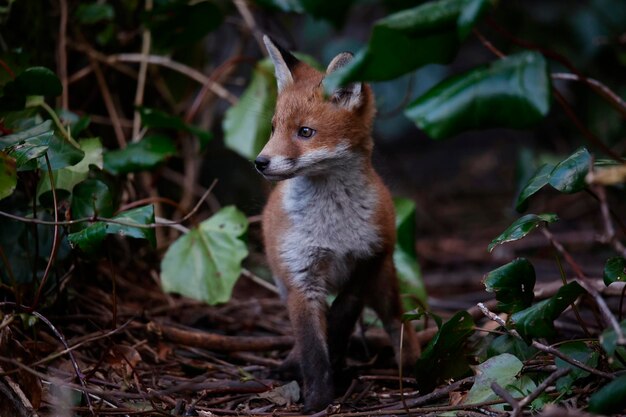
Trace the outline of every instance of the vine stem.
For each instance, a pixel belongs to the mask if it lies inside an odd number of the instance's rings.
[[[37,105],[47,112],[50,117],[53,121],[64,138],[75,147],[80,148],[80,145],[72,138],[70,133],[66,129],[63,125],[61,121],[56,113],[45,101],[42,101]]]
[[[31,312],[37,308],[41,294],[49,276],[58,251],[59,233],[59,225],[54,225],[53,240],[51,251],[44,273],[32,304],[26,311]],[[49,159],[47,152],[44,154],[53,198],[54,216],[55,222],[58,222],[58,204],[54,181],[54,176],[53,176]]]
[[[136,92],[134,102],[135,108],[133,120],[133,126],[131,140],[133,142],[139,141],[141,137],[139,134],[141,126],[140,112],[136,109],[142,105],[144,96],[147,72],[148,64],[148,60],[144,59],[140,61]],[[151,34],[150,29],[146,26],[143,31],[142,38],[141,56],[145,58],[149,55],[151,44]],[[145,0],[145,11],[148,12],[153,8],[153,0]]]

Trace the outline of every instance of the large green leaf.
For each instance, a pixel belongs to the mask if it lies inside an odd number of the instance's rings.
[[[87,138],[78,142],[82,149],[78,150],[85,156],[72,166],[64,166],[60,169],[53,169],[53,178],[56,191],[64,196],[68,196],[72,191],[75,185],[81,182],[87,178],[89,171],[91,165],[95,166],[101,169],[103,165],[102,150],[102,146],[99,138]],[[41,177],[37,189],[37,195],[41,203],[47,206],[52,204],[51,186],[48,174],[46,169]],[[64,142],[73,149],[74,147]]]
[[[4,152],[0,151],[0,200],[1,200],[11,195],[15,189],[17,184],[17,180],[16,161],[11,157]]]
[[[554,333],[553,321],[571,304],[586,291],[576,282],[572,282],[561,287],[553,297],[542,301],[524,310],[515,313],[511,316],[511,320],[514,324],[517,331],[524,339],[528,341],[533,338],[546,337],[551,337]]]
[[[504,388],[513,383],[523,367],[523,363],[517,358],[510,353],[504,353],[487,360],[481,364],[475,367],[476,376],[473,384],[463,404],[475,404],[493,400],[500,398],[493,391],[491,386],[494,382]]]
[[[347,13],[354,0],[323,1],[315,0],[256,0],[260,5],[285,12],[300,13],[306,13],[316,18],[328,20],[337,27],[341,25],[345,19]]]
[[[223,17],[219,7],[212,2],[204,1],[197,2],[181,1],[170,1],[168,2],[158,2],[151,11],[144,13],[143,18],[145,24],[151,31],[156,49],[163,49],[177,48],[187,46],[198,41],[222,23]]]
[[[464,346],[469,336],[473,333],[474,323],[470,314],[461,310],[445,323],[441,327],[437,333],[429,343],[416,363],[416,374],[421,391],[428,391],[437,386],[440,382],[448,379],[461,377],[469,372],[469,367],[464,350]]]
[[[527,308],[531,305],[534,298],[534,293],[533,291],[536,279],[534,267],[526,258],[519,258],[488,273],[483,280],[483,282],[488,292],[495,292],[499,310],[509,313],[513,313]]]
[[[550,176],[554,166],[550,164],[545,164],[541,166],[527,182],[520,192],[516,202],[516,209],[519,213],[527,209],[528,204],[527,200],[549,182]]]
[[[32,67],[25,70],[17,76],[14,80],[9,82],[4,86],[3,91],[4,96],[18,97],[19,96],[57,96],[61,94],[62,90],[62,86],[58,77],[50,69],[43,67]]]
[[[518,219],[514,222],[500,235],[491,242],[488,247],[488,251],[491,252],[497,245],[521,239],[524,237],[537,227],[545,223],[551,223],[556,221],[559,219],[555,214],[545,213],[540,215],[528,214]]]
[[[198,137],[202,148],[212,139],[212,134],[209,132],[192,125],[186,123],[179,117],[171,115],[156,109],[145,107],[137,108],[141,116],[142,123],[145,127],[159,129],[170,129],[178,131],[185,131]]]
[[[72,192],[71,213],[71,217],[74,219],[89,217],[96,215],[102,217],[110,217],[114,214],[113,197],[107,185],[101,181],[96,179],[87,179],[74,187]],[[88,223],[80,223],[72,226],[72,232],[77,232],[87,227]]]
[[[623,413],[626,408],[626,374],[624,374],[610,382],[592,395],[589,400],[589,411],[594,413],[607,415]]]
[[[240,98],[237,104],[228,109],[223,120],[223,127],[226,146],[238,153],[245,158],[252,160],[257,156],[269,138],[271,130],[271,118],[274,108],[277,93],[276,83],[273,73],[273,67],[268,58],[256,64],[250,83]]]
[[[487,353],[489,357],[495,356],[504,353],[509,353],[524,361],[533,358],[537,353],[537,349],[528,345],[523,341],[516,337],[509,334],[504,334],[494,338],[488,348]]]
[[[122,174],[152,169],[168,158],[176,154],[176,147],[173,141],[168,136],[160,135],[151,135],[143,138],[141,141],[129,144],[126,148],[107,152],[104,155],[104,166],[106,170],[114,174]]]
[[[594,350],[581,341],[573,341],[562,344],[557,349],[565,355],[593,368],[597,367],[599,356],[598,352]],[[559,358],[555,358],[555,364],[558,369],[567,369],[571,370],[568,374],[558,379],[556,383],[556,388],[562,393],[567,393],[575,382],[579,379],[587,377],[590,373]]]
[[[615,282],[626,282],[626,259],[620,256],[616,257],[613,257],[607,260],[605,265],[604,270],[603,276],[604,282],[607,286]]]
[[[7,135],[0,136],[0,150],[3,150],[9,147],[13,147],[17,145],[30,142],[34,142],[38,144],[47,143],[48,139],[54,135],[54,133],[51,126],[52,122],[48,120],[21,131]]]
[[[72,247],[81,249],[84,253],[95,254],[98,250],[102,242],[107,234],[117,234],[121,236],[127,236],[140,239],[146,239],[153,247],[156,246],[156,240],[154,228],[141,228],[113,223],[97,222],[78,232],[69,234],[67,237]],[[112,219],[140,225],[147,225],[155,222],[153,205],[148,205],[129,210],[117,215]]]
[[[210,218],[180,238],[170,246],[161,263],[161,275],[162,285],[165,291],[177,293],[213,304],[225,302],[230,299],[233,287],[241,272],[241,262],[248,254],[246,244],[239,238],[247,230],[247,217],[233,206],[229,206],[222,209]]]
[[[393,256],[396,269],[400,283],[402,293],[409,294],[416,297],[425,305],[427,301],[427,295],[422,276],[415,249],[415,243],[416,239],[415,234],[416,227],[415,220],[415,204],[412,200],[401,198],[395,198],[394,202],[396,213],[396,220],[397,240]],[[407,309],[413,308],[410,304]]]
[[[550,175],[549,183],[556,189],[564,193],[575,193],[582,190],[586,187],[586,183],[585,178],[589,170],[591,163],[591,156],[585,147],[581,147],[568,157],[555,166]]]
[[[485,66],[478,67],[462,74],[454,76],[440,83],[418,98],[406,108],[405,114],[432,138],[437,139],[447,138],[468,130],[501,127],[521,129],[534,125],[546,115],[550,108],[550,80],[547,64],[542,55],[535,52],[524,52],[504,58]]]
[[[344,85],[352,81],[374,81],[389,80],[410,72],[426,64],[450,62],[454,57],[461,41],[466,37],[476,21],[485,10],[489,2],[474,0],[439,0],[425,3],[415,7],[392,14],[376,22],[368,45],[356,54],[354,59],[350,64],[327,77],[324,84],[327,91],[332,91],[340,85]]]

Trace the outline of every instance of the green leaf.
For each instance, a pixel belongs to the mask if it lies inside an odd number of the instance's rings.
[[[457,29],[459,40],[465,40],[472,30],[478,20],[488,9],[491,5],[491,0],[467,0],[457,20]]]
[[[476,376],[473,384],[463,404],[476,404],[500,398],[493,392],[491,386],[494,382],[504,388],[513,383],[523,367],[523,363],[516,357],[508,353],[504,353],[487,360],[481,364],[475,367]]]
[[[88,179],[76,185],[72,190],[71,217],[75,219],[90,217],[95,215],[109,218],[114,214],[113,197],[107,185],[100,180],[92,179]],[[72,232],[77,232],[87,227],[88,223],[79,223],[71,227]]]
[[[271,117],[273,113],[277,93],[276,83],[273,73],[273,67],[268,58],[257,64],[253,71],[250,83],[236,104],[228,109],[223,120],[224,139],[226,146],[249,160],[255,159],[269,138],[271,130]]]
[[[187,46],[200,40],[210,32],[219,27],[223,20],[222,12],[213,2],[201,1],[203,2],[172,1],[170,2],[158,2],[151,11],[144,13],[143,18],[144,22],[153,35],[154,44],[157,49],[169,49]]]
[[[426,305],[427,301],[427,295],[416,253],[415,246],[415,204],[412,200],[400,198],[395,198],[394,203],[396,214],[396,221],[397,239],[393,257],[401,288],[402,294],[409,294],[416,297],[421,301],[422,305]],[[408,310],[412,306],[408,306]]]
[[[460,377],[468,373],[469,367],[464,351],[464,346],[468,338],[473,332],[474,323],[472,317],[466,311],[460,311],[440,327],[439,331],[429,343],[416,363],[416,375],[420,389],[427,392],[435,387],[443,380]]]
[[[613,357],[615,354],[618,347],[617,340],[617,335],[615,331],[611,329],[608,329],[602,333],[599,338],[600,343],[605,351],[609,357]],[[619,324],[623,334],[626,334],[626,319]]]
[[[176,154],[176,147],[173,141],[169,137],[162,135],[151,135],[144,137],[140,142],[131,143],[124,149],[109,151],[104,154],[104,165],[105,169],[113,174],[123,174],[153,169],[168,158]]]
[[[268,8],[275,9],[285,12],[292,13],[306,13],[317,19],[324,19],[332,23],[337,29],[344,21],[349,9],[355,0],[324,1],[314,0],[256,0],[260,5]]]
[[[444,139],[472,129],[482,129],[499,127],[521,129],[534,125],[547,115],[550,108],[550,79],[546,62],[541,54],[534,52],[525,52],[509,56],[485,66],[475,68],[465,73],[448,78],[428,91],[409,105],[405,111],[405,115],[412,120],[433,139]]]
[[[86,25],[94,24],[103,21],[111,21],[115,16],[115,10],[111,4],[103,3],[93,3],[91,4],[80,4],[76,10],[75,15],[79,22]]]
[[[607,260],[604,269],[603,278],[605,285],[609,286],[611,284],[615,282],[626,282],[626,259],[620,256],[616,257],[613,257]]]
[[[54,133],[51,127],[52,122],[48,120],[22,131],[3,136],[0,136],[0,150],[23,143],[34,141],[39,144],[42,143],[47,143],[47,141]]]
[[[78,162],[70,166],[66,166],[63,164],[53,164],[53,179],[57,193],[62,191],[64,195],[70,195],[75,185],[85,180],[89,173],[90,166],[95,166],[101,169],[103,165],[102,152],[102,146],[99,138],[87,138],[78,142],[82,149],[78,150],[83,157]],[[46,168],[41,177],[37,189],[37,194],[39,201],[44,205],[49,207],[52,203],[52,196],[49,176]],[[70,155],[74,155],[75,148],[64,141],[65,148],[71,147]],[[65,162],[71,162],[76,159],[73,157]],[[55,166],[62,166],[62,169],[54,169]],[[51,165],[53,160],[51,157]]]
[[[146,107],[139,107],[138,110],[141,115],[142,123],[145,127],[159,129],[172,129],[178,131],[185,131],[198,137],[202,148],[212,139],[212,134],[209,132],[194,126],[186,123],[179,117],[171,115],[159,110]]]
[[[174,292],[212,304],[225,302],[230,299],[233,287],[241,272],[241,263],[248,253],[246,245],[239,237],[247,230],[247,217],[233,206],[227,206],[173,243],[167,251],[161,263],[161,277],[163,289],[168,292]]]
[[[540,215],[528,214],[518,219],[514,222],[501,234],[490,243],[488,247],[488,251],[491,252],[497,245],[521,239],[531,232],[533,230],[544,223],[551,223],[556,221],[559,219],[555,214],[545,213]]]
[[[44,67],[32,67],[25,70],[17,76],[14,80],[7,83],[3,89],[3,96],[8,97],[46,96],[59,96],[62,92],[62,86],[60,81],[56,74],[49,69]]]
[[[623,413],[626,408],[626,374],[613,380],[592,395],[589,400],[589,411],[594,413],[607,415]]]
[[[487,353],[489,357],[495,356],[504,353],[510,353],[522,360],[526,360],[530,359],[536,355],[537,351],[534,347],[528,345],[523,341],[516,337],[507,334],[503,334],[495,338],[488,347]]]
[[[83,150],[76,147],[68,141],[57,136],[58,135],[54,135],[49,138],[48,145],[48,150],[47,152],[51,168],[54,171],[59,169],[77,164],[84,159],[85,153]],[[42,170],[47,171],[47,165],[44,158],[37,159],[38,167]]]
[[[562,344],[558,349],[561,353],[567,356],[593,368],[597,368],[599,357],[598,352],[592,349],[585,343],[581,341],[574,341]],[[557,357],[556,356],[555,363],[557,369],[569,369],[570,372],[557,380],[556,385],[557,390],[562,393],[568,393],[575,382],[579,379],[589,376],[589,372],[583,370]]]
[[[154,248],[156,245],[156,238],[154,228],[139,228],[128,225],[124,225],[112,223],[97,222],[78,232],[69,234],[67,238],[73,248],[79,247],[83,252],[90,254],[95,254],[98,250],[102,241],[103,241],[107,234],[117,234],[121,236],[127,236],[140,239],[146,239]],[[115,220],[141,225],[147,225],[155,222],[153,205],[148,205],[125,211],[112,218]]]
[[[495,292],[499,310],[509,313],[513,313],[527,308],[531,305],[534,298],[534,293],[533,291],[536,279],[534,267],[526,258],[519,258],[488,273],[483,280],[487,292]]]
[[[572,282],[561,287],[553,297],[542,301],[524,310],[515,313],[511,316],[511,320],[519,334],[527,341],[533,338],[546,337],[551,337],[554,333],[553,321],[571,304],[586,291],[576,282]]]
[[[581,147],[568,157],[555,166],[551,173],[549,182],[554,188],[563,193],[571,194],[585,189],[586,185],[585,178],[589,170],[591,162],[591,156],[585,147]]]
[[[368,45],[357,53],[350,64],[327,77],[323,83],[327,91],[332,91],[339,86],[354,81],[379,81],[393,79],[429,63],[448,63],[453,59],[462,40],[469,32],[473,24],[486,9],[486,4],[477,4],[475,0],[440,0],[425,3],[410,9],[399,11],[376,22]]]
[[[14,191],[16,187],[17,183],[17,178],[16,161],[11,157],[4,152],[0,151],[0,200],[1,200],[11,195]]]
[[[69,127],[68,130],[70,131],[73,138],[77,138],[89,125],[91,121],[89,116],[81,116],[68,110],[61,109],[57,109],[56,111],[59,117],[64,124],[69,123]]]
[[[525,211],[528,205],[527,199],[533,195],[543,187],[549,183],[550,175],[555,166],[548,164],[544,164],[538,169],[521,190],[516,203],[516,210],[519,212]]]

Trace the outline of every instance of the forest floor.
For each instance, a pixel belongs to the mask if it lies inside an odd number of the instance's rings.
[[[274,372],[293,342],[285,307],[276,294],[244,274],[227,304],[210,307],[198,301],[164,293],[159,286],[158,262],[131,244],[121,243],[121,253],[111,252],[109,258],[95,264],[78,264],[61,283],[55,305],[36,318],[31,327],[4,321],[0,326],[2,366],[5,375],[0,381],[0,408],[2,416],[44,416],[249,415],[301,415],[298,384],[280,377]],[[400,181],[396,188],[417,189],[419,238],[416,244],[433,312],[445,318],[462,309],[470,312],[486,335],[496,327],[475,307],[479,301],[493,306],[493,295],[486,292],[481,282],[484,274],[523,253],[532,255],[539,282],[535,292],[551,294],[562,284],[552,249],[540,234],[489,253],[486,245],[510,223],[511,212],[493,208],[510,207],[514,192],[512,185],[498,192],[483,182],[484,196],[480,192],[481,175],[500,178],[496,188],[511,181],[513,166],[488,160],[505,155],[485,155],[481,163],[491,166],[493,171],[473,176],[461,175],[464,165],[444,183],[427,187],[427,177],[418,185]],[[447,411],[474,416],[499,415],[486,404],[465,407],[461,401],[473,382],[473,376],[439,386],[432,392],[419,392],[412,374],[399,377],[388,340],[376,321],[362,320],[352,338],[348,363],[353,377],[332,406],[317,415],[337,414],[344,416],[386,415],[439,415]],[[554,234],[573,251],[590,276],[599,281],[603,258],[589,250],[594,246],[596,220],[589,217],[594,202],[575,203],[567,197],[545,198],[541,205],[547,211],[566,212],[567,226]],[[556,327],[571,338],[581,334],[566,318]],[[418,333],[424,346],[436,332],[434,321]],[[402,163],[388,171],[402,178]],[[564,413],[562,409],[547,408],[545,415]],[[252,224],[251,239],[258,235],[258,224]],[[262,253],[255,253],[251,259],[262,259]]]

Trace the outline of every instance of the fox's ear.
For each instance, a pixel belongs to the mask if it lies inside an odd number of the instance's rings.
[[[362,101],[362,82],[357,82],[337,88],[332,94],[331,101],[341,106],[351,110],[359,106]],[[336,56],[330,63],[326,71],[327,75],[345,66],[352,61],[353,55],[348,52],[343,52]]]
[[[277,42],[274,41],[268,36],[264,34],[263,39],[271,59],[275,68],[275,74],[278,86],[278,91],[280,92],[288,85],[293,84],[293,78],[292,71],[299,62],[299,60],[288,51],[280,46]]]

